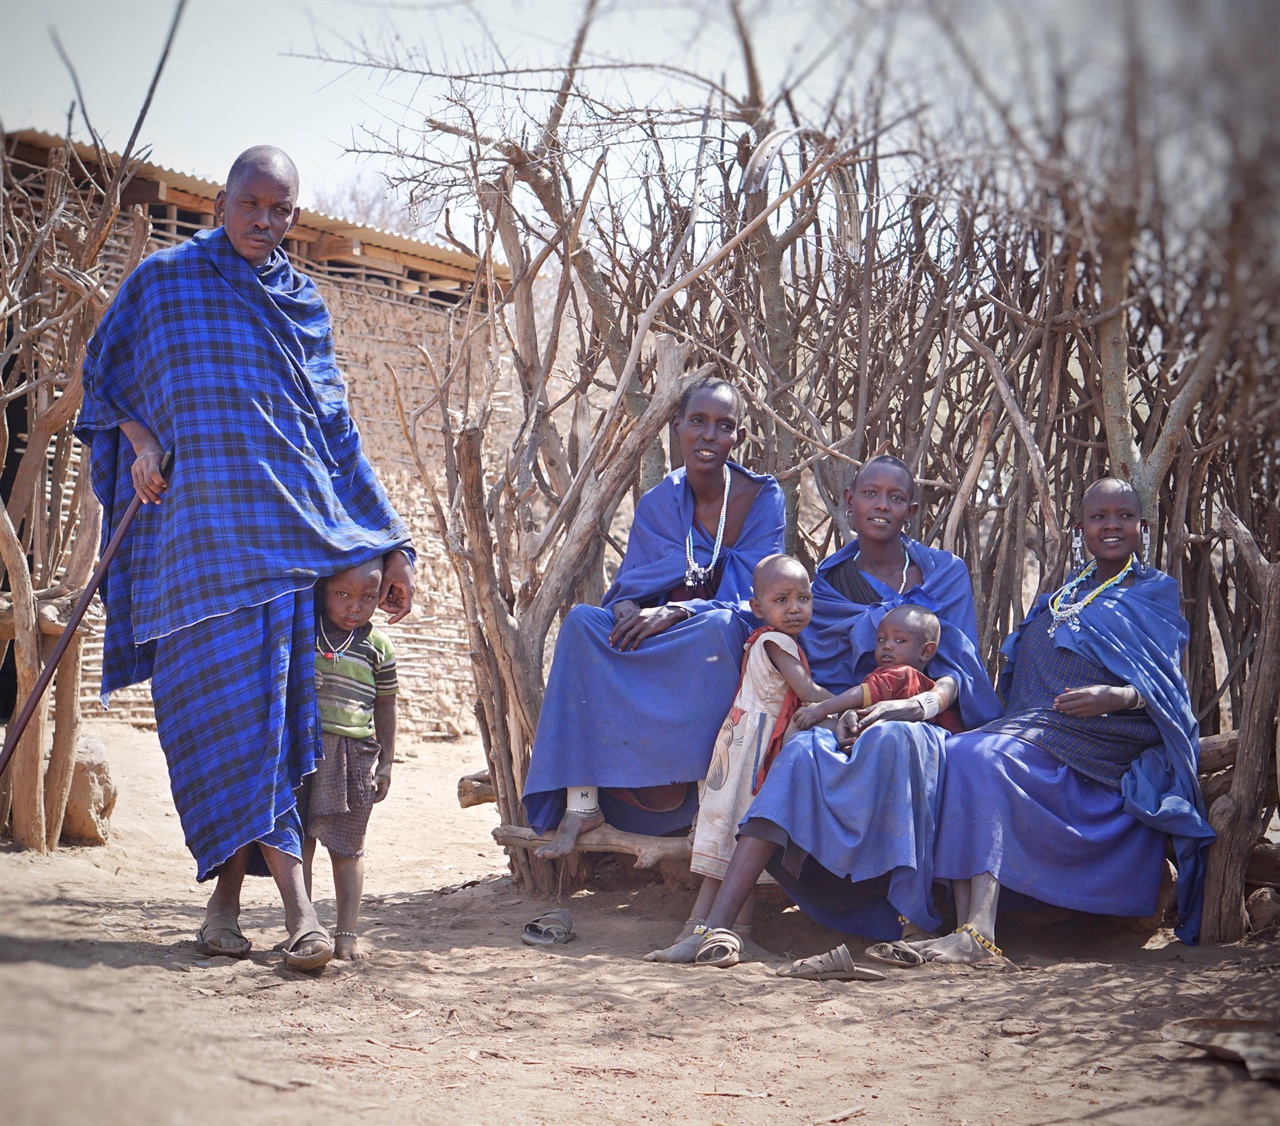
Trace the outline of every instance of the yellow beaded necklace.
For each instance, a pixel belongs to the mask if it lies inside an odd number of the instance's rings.
[[[1049,629],[1051,633],[1065,622],[1074,633],[1079,631],[1079,616],[1087,606],[1109,588],[1123,581],[1132,571],[1138,560],[1136,555],[1132,555],[1122,570],[1092,591],[1080,601],[1073,601],[1076,591],[1097,569],[1097,561],[1091,561],[1077,576],[1062,587],[1050,598],[1049,607],[1051,618]]]

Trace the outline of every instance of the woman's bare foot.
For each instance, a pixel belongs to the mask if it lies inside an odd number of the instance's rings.
[[[338,959],[352,961],[364,959],[364,953],[358,947],[358,938],[354,933],[334,931],[334,957]]]
[[[540,858],[551,859],[567,855],[573,851],[577,840],[581,834],[604,824],[603,814],[600,810],[586,814],[570,810],[565,813],[551,841],[535,850],[535,855]]]
[[[669,947],[653,951],[645,955],[643,961],[680,964],[688,964],[693,962],[702,937],[697,928],[703,925],[703,920],[693,919],[687,921],[674,943]]]
[[[990,950],[979,942],[976,930],[963,926],[954,933],[927,943],[911,943],[912,947],[918,950],[928,962],[936,962],[940,964],[972,964],[994,957],[1001,957],[1001,951],[992,944]],[[989,943],[985,936],[980,936]]]

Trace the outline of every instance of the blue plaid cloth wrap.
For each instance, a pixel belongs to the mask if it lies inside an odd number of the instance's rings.
[[[317,579],[405,547],[410,536],[364,457],[335,359],[331,320],[317,289],[279,250],[257,271],[235,252],[221,228],[147,258],[123,284],[87,349],[78,437],[90,447],[93,487],[104,509],[104,546],[134,494],[130,473],[134,454],[118,425],[132,419],[146,426],[175,458],[164,501],[142,507],[99,592],[107,609],[102,686],[104,705],[111,691],[151,678],[159,731],[184,832],[203,881],[243,845],[256,840],[300,856],[300,827],[292,790],[313,767],[321,746],[312,667],[314,632],[313,587]],[[251,871],[266,873],[257,852]]]
[[[666,603],[668,593],[685,581],[687,535],[692,526],[695,561],[701,566],[709,566],[715,539],[693,521],[694,501],[683,467],[674,471],[639,498],[623,562],[600,607],[576,605],[566,616],[557,639],[522,799],[531,827],[542,833],[559,823],[565,808],[565,788],[580,785],[627,788],[699,781],[705,777],[717,734],[736,696],[744,642],[758,622],[749,609],[754,567],[763,557],[784,550],[785,502],[778,482],[730,462],[732,472],[742,474],[761,486],[735,543],[720,550],[723,567],[715,599],[680,602],[693,615],[625,653],[609,646],[614,604],[629,599],[647,607]],[[697,804],[692,786],[684,805],[664,813],[641,810],[602,793],[600,802],[610,823],[624,830],[658,835],[689,826]]]
[[[1094,599],[1078,618],[1079,631],[1060,625],[1054,633],[1054,643],[1109,671],[1119,682],[1134,685],[1147,702],[1146,711],[1158,730],[1160,742],[1147,748],[1135,759],[1119,782],[1125,811],[1139,822],[1172,838],[1177,870],[1178,922],[1174,932],[1187,945],[1198,942],[1203,898],[1206,850],[1216,835],[1209,824],[1198,779],[1199,729],[1180,664],[1191,632],[1182,614],[1177,581],[1154,568],[1142,567],[1131,587],[1113,587]],[[1041,596],[1027,617],[1001,647],[1007,663],[1001,674],[1002,693],[1011,687],[1018,638],[1030,628],[1044,629],[1049,597]]]
[[[932,724],[889,721],[872,725],[847,751],[839,747],[833,733],[820,727],[796,734],[784,746],[743,821],[739,834],[770,840],[780,846],[767,870],[810,918],[835,930],[889,940],[901,936],[900,915],[930,929],[941,925],[932,900],[934,844],[946,769],[946,731]],[[948,675],[958,683],[960,711],[967,725],[979,725],[1001,715],[1001,705],[978,653],[975,609],[969,572],[959,557],[906,538],[907,553],[923,574],[921,583],[901,593],[864,573],[864,578],[880,600],[873,604],[854,603],[824,577],[859,551],[856,539],[823,561],[815,578],[812,622],[799,638],[816,681],[833,692],[845,691],[873,669],[876,632],[885,613],[901,604],[921,605],[938,615],[941,627],[940,646],[924,672],[935,680]]]

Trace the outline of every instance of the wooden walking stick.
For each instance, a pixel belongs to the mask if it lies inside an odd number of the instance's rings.
[[[41,700],[93,597],[142,503],[141,495],[134,495],[105,550],[39,678],[7,734],[0,756],[0,776],[6,769],[23,733]],[[170,451],[163,456],[160,469],[161,475],[168,481],[174,454]]]

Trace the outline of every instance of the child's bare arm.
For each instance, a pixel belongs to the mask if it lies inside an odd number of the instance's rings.
[[[801,700],[807,703],[813,703],[829,699],[832,695],[829,691],[816,684],[799,660],[770,640],[764,640],[765,652],[776,669]]]
[[[798,730],[806,730],[833,716],[837,716],[846,710],[865,707],[866,693],[864,687],[860,684],[836,696],[798,708],[795,714],[795,723]]]
[[[374,714],[375,736],[381,748],[374,779],[375,789],[374,801],[379,802],[385,798],[389,790],[395,751],[396,719],[395,712],[396,696],[381,696],[376,699],[374,705]]]

